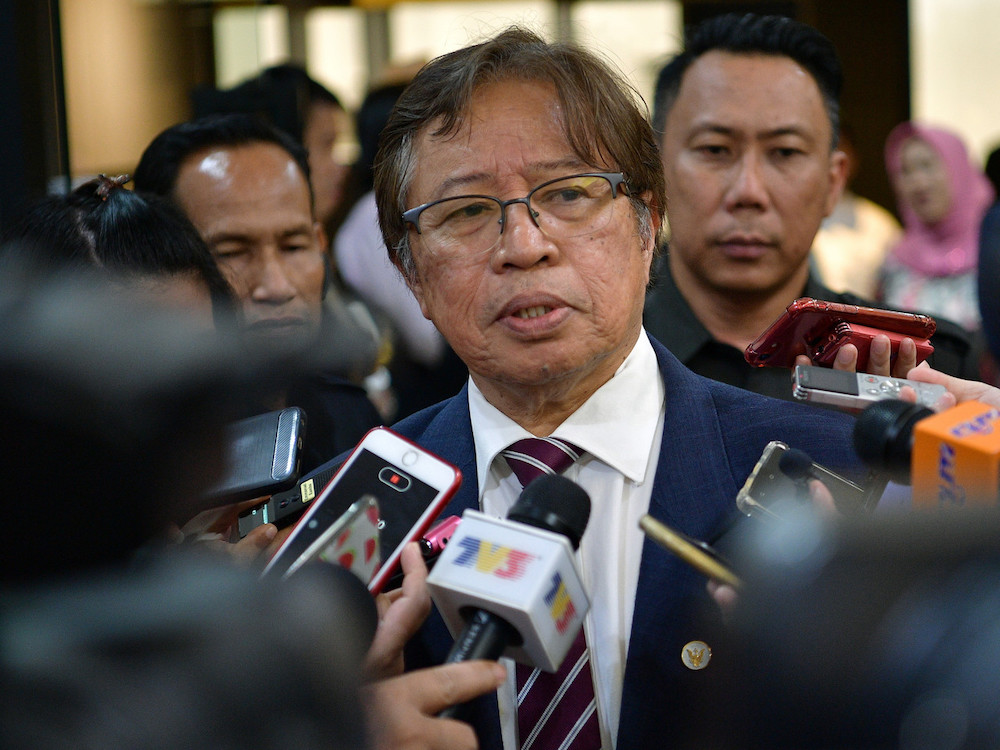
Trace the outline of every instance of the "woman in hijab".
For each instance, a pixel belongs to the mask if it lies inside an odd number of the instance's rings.
[[[885,148],[887,170],[896,193],[905,233],[887,259],[882,280],[881,300],[889,307],[908,310],[916,309],[952,320],[975,332],[980,326],[977,290],[978,241],[980,224],[994,197],[993,188],[983,173],[971,163],[964,142],[952,132],[905,121],[889,134]]]

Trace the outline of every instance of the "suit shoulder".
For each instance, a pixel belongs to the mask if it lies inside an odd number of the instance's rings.
[[[422,434],[441,412],[450,401],[450,399],[425,408],[415,413],[392,425],[391,429],[396,432],[407,437],[412,438]]]

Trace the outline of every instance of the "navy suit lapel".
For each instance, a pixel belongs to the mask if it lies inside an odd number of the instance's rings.
[[[703,577],[650,540],[644,539],[624,681],[618,743],[619,750],[642,747],[665,731],[662,712],[649,710],[651,705],[668,707],[672,692],[686,677],[680,656],[684,644],[703,635],[693,621],[683,620],[682,612],[709,602]],[[720,422],[711,394],[700,379],[684,367],[660,343],[652,341],[666,388],[665,420],[649,513],[659,520],[695,538],[710,538],[732,510],[718,498],[731,496],[733,509],[738,488],[728,471],[720,477],[719,468],[727,466]]]
[[[466,386],[458,395],[448,401],[415,438],[419,444],[453,463],[462,473],[462,484],[440,517],[460,515],[468,508],[479,510],[479,495],[476,460]],[[472,724],[476,727],[481,750],[502,750],[498,705],[495,694],[489,694],[473,701],[470,705]],[[423,631],[427,642],[431,646],[432,664],[442,662],[452,641],[436,607],[425,624]],[[405,422],[400,428],[406,429]]]
[[[466,385],[459,394],[448,401],[444,407],[428,424],[419,437],[419,444],[454,464],[462,472],[462,483],[452,500],[442,513],[442,517],[449,515],[459,515],[467,508],[479,509],[479,494],[477,478],[477,466],[468,401],[468,386]]]
[[[719,503],[713,498],[730,489],[733,509],[738,488],[728,472],[720,476],[720,467],[728,467],[730,463],[726,455],[722,423],[711,394],[705,386],[705,382],[682,365],[658,342],[652,340],[666,387],[666,404],[663,433],[649,512],[660,520],[692,536],[701,538],[713,535],[719,520]]]

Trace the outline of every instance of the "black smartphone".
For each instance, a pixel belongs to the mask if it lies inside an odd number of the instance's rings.
[[[226,470],[223,479],[207,493],[207,498],[221,506],[268,495],[287,489],[295,484],[299,474],[301,450],[305,427],[305,414],[299,407],[290,407],[237,421],[228,426],[226,437]]]
[[[298,520],[309,505],[332,478],[339,467],[335,467],[304,478],[290,489],[274,494],[263,503],[240,513],[238,520],[238,529],[240,538],[244,537],[255,528],[263,524],[270,523],[281,529]]]

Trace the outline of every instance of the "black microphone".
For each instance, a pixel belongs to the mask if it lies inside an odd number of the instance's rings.
[[[796,491],[796,499],[801,502],[805,502],[809,500],[807,481],[810,477],[823,481],[813,467],[813,462],[810,456],[800,449],[790,448],[779,459],[779,470],[795,483]]]
[[[830,483],[835,476],[830,473],[824,475],[824,470],[815,463],[806,452],[791,447],[779,460],[779,470],[795,483],[796,489],[796,499],[800,502],[806,502],[811,499],[808,487],[808,479],[816,479],[831,491],[835,505],[840,512],[849,515],[873,511],[885,488],[889,478],[883,474],[870,474],[865,487],[856,486],[857,491],[862,494],[860,498],[851,495],[849,503],[834,495]]]
[[[1000,496],[1000,409],[978,401],[968,401],[938,413],[907,402],[888,400],[872,404],[858,416],[854,430],[854,447],[859,456],[869,465],[885,470],[897,483],[912,484],[912,501],[914,506],[936,508],[975,505],[996,505]]]
[[[895,482],[907,485],[911,484],[911,458],[914,439],[914,428],[917,422],[934,414],[932,410],[920,405],[899,400],[884,400],[873,403],[858,415],[853,431],[853,449],[866,465],[885,473]]]
[[[580,486],[560,475],[543,475],[527,486],[505,519],[494,519],[476,511],[466,511],[457,530],[427,580],[432,596],[452,633],[459,633],[445,663],[453,663],[473,659],[496,659],[505,654],[521,662],[555,672],[571,646],[589,606],[573,556],[590,516],[590,498]],[[454,707],[440,715],[454,716]]]

